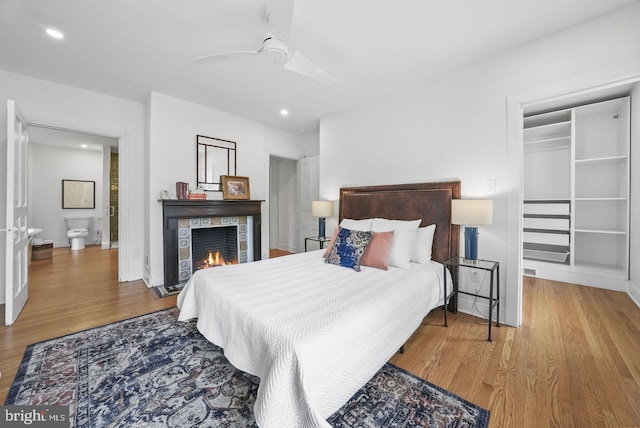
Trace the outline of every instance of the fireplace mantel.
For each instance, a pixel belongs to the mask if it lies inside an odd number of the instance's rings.
[[[264,201],[258,200],[162,200],[163,208],[163,243],[164,265],[164,285],[175,285],[179,283],[178,260],[178,220],[191,218],[237,216],[253,216],[253,261],[261,260],[261,203]]]

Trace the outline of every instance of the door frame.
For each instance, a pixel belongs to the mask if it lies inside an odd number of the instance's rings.
[[[523,245],[522,225],[523,183],[523,151],[522,147],[523,135],[523,114],[524,108],[543,102],[547,102],[557,99],[600,91],[607,88],[636,82],[640,83],[640,61],[635,61],[621,66],[617,66],[558,82],[520,92],[507,97],[507,177],[509,185],[507,192],[507,248],[515,249],[506,253],[506,284],[516,284],[516,287],[511,287],[506,290],[506,324],[518,327],[522,324],[523,282],[522,273]]]
[[[118,225],[119,234],[118,253],[118,281],[122,282],[126,281],[125,277],[129,271],[129,260],[126,256],[130,245],[128,241],[128,231],[127,222],[124,221],[125,214],[128,213],[127,196],[127,186],[123,186],[122,183],[127,183],[129,174],[130,166],[125,161],[128,157],[130,142],[129,134],[124,131],[99,129],[45,120],[37,119],[27,120],[31,126],[47,128],[94,135],[116,139],[118,140],[118,180],[119,184],[118,201],[119,208]]]

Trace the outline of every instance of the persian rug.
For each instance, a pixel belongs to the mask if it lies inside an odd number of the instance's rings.
[[[177,322],[177,309],[173,308],[34,344],[28,347],[6,399],[5,405],[69,405],[71,427],[135,427],[156,426],[179,427],[256,427],[252,409],[255,401],[259,379],[232,366],[224,356],[222,349],[207,341],[197,330],[194,322]],[[337,412],[327,420],[333,427],[487,427],[489,412],[388,363]]]

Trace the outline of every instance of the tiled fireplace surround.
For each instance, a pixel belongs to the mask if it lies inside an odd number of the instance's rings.
[[[232,227],[237,235],[237,246],[240,250],[235,254],[237,263],[246,263],[248,260],[248,237],[249,239],[247,216],[232,216],[230,217],[210,217],[183,219],[178,219],[178,258],[179,282],[184,282],[188,280],[198,267],[200,260],[195,260],[194,251],[191,246],[196,243],[195,237],[192,233],[194,229],[223,228]],[[208,246],[207,250],[211,251],[223,249]]]
[[[190,276],[192,261],[184,256],[186,252],[181,250],[188,244],[185,240],[188,231],[190,241],[191,227],[207,227],[209,223],[213,226],[218,225],[233,225],[239,227],[239,243],[240,251],[239,258],[241,262],[250,259],[246,251],[248,238],[253,240],[253,260],[261,260],[261,201],[232,201],[210,200],[163,200],[163,242],[164,264],[164,285],[175,285],[185,281]],[[251,230],[246,230],[248,226],[247,217],[251,217],[253,226]]]

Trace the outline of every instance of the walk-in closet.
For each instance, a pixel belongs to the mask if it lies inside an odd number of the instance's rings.
[[[523,274],[568,282],[609,288],[607,281],[626,281],[629,275],[630,171],[630,138],[631,120],[629,95],[610,99],[587,102],[558,109],[525,113],[523,135]]]

